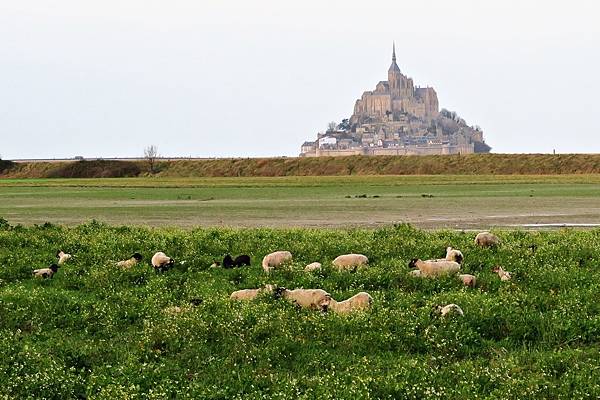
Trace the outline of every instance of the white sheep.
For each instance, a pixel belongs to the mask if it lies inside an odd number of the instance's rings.
[[[304,269],[305,272],[311,272],[316,270],[320,270],[322,268],[322,264],[318,262],[314,262],[312,263],[307,265]]]
[[[447,275],[457,273],[460,269],[460,264],[454,261],[440,260],[431,260],[423,261],[419,259],[413,259],[409,264],[409,268],[417,268],[421,273],[417,276],[429,276],[427,277],[436,276]]]
[[[444,317],[451,314],[457,314],[461,316],[465,316],[463,311],[458,305],[454,304],[449,304],[445,306],[442,306],[439,305],[435,307],[435,312],[441,316]]]
[[[269,273],[273,269],[278,267],[286,263],[292,263],[292,256],[291,252],[287,251],[276,251],[265,256],[262,261],[262,266],[265,272]]]
[[[457,276],[462,282],[465,286],[471,287],[475,287],[476,285],[476,278],[474,275],[468,274],[461,274]]]
[[[355,311],[363,311],[371,307],[373,302],[373,298],[369,294],[365,292],[361,292],[346,300],[338,302],[333,299],[332,298],[328,309],[341,314],[346,314]]]
[[[60,266],[66,263],[68,260],[72,258],[72,256],[71,255],[66,253],[61,250],[60,250],[56,253],[56,257],[58,260],[57,264]]]
[[[161,252],[157,252],[152,256],[151,262],[156,272],[161,272],[166,271],[174,265],[174,260],[166,255],[165,253]]]
[[[246,289],[235,291],[230,295],[230,300],[252,300],[261,294],[266,293],[273,293],[275,289],[274,285],[267,284],[265,287],[257,289]]]
[[[56,265],[57,264],[52,264],[50,267],[46,268],[39,269],[33,270],[33,273],[34,277],[39,278],[53,278],[53,276],[57,271],[60,266]]]
[[[300,307],[314,310],[327,311],[332,299],[331,295],[322,289],[298,289],[290,290],[283,288],[278,288],[276,291],[276,295],[285,299]]]
[[[116,264],[119,268],[120,267],[128,269],[136,265],[141,261],[143,257],[140,253],[136,252],[129,259],[117,262]]]
[[[506,271],[500,266],[495,266],[492,271],[495,273],[497,273],[501,280],[502,281],[507,281],[511,280],[511,273],[507,271]]]
[[[489,232],[485,231],[486,232],[481,232],[477,234],[474,241],[476,245],[483,247],[487,247],[496,246],[500,244],[500,239],[495,235]]]
[[[359,254],[347,254],[345,255],[341,255],[333,260],[333,265],[340,270],[347,270],[354,269],[362,267],[366,267],[368,264],[368,259],[365,255]]]

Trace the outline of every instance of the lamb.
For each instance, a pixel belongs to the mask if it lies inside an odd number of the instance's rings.
[[[246,289],[235,291],[230,295],[230,300],[253,300],[261,294],[266,293],[273,293],[275,290],[275,286],[268,284],[262,288],[256,289]]]
[[[273,269],[278,267],[286,263],[292,263],[292,254],[288,251],[276,251],[265,256],[262,261],[262,266],[265,272],[269,273]]]
[[[166,271],[171,268],[174,264],[174,260],[166,255],[162,252],[158,252],[154,254],[151,260],[152,264],[156,272],[162,272]]]
[[[456,314],[461,315],[459,316],[464,316],[464,312],[463,311],[458,305],[454,304],[449,304],[445,306],[441,306],[439,305],[434,307],[434,312],[442,317],[446,317],[447,315]]]
[[[72,258],[73,257],[69,254],[65,253],[61,250],[60,250],[56,252],[56,257],[58,260],[57,265],[61,266],[61,265],[65,264],[68,260]]]
[[[141,254],[137,252],[135,252],[129,259],[117,262],[116,266],[128,269],[138,264],[143,258]]]
[[[312,263],[307,265],[304,269],[305,272],[311,272],[316,270],[320,270],[322,268],[322,264],[318,262],[314,262]]]
[[[476,285],[476,278],[474,275],[468,274],[461,274],[457,276],[462,282],[465,286],[470,287],[475,287]]]
[[[240,267],[246,265],[250,265],[250,257],[247,255],[241,255],[235,258],[235,259],[236,260],[232,259],[231,255],[227,254],[224,258],[222,264],[223,268],[227,268]]]
[[[369,294],[365,292],[361,292],[346,300],[338,302],[332,299],[328,308],[336,313],[345,314],[350,313],[354,311],[363,311],[371,307],[373,302],[373,298]]]
[[[50,267],[46,268],[39,269],[33,270],[33,273],[34,277],[39,278],[45,278],[43,279],[49,278],[53,278],[53,276],[57,271],[60,266],[56,264],[52,264]]]
[[[413,259],[409,264],[409,268],[418,268],[420,272],[419,276],[434,276],[447,275],[451,274],[456,273],[460,270],[460,264],[454,261],[440,260],[431,260],[423,261],[419,259]]]
[[[333,265],[339,269],[337,270],[345,270],[356,269],[362,267],[366,267],[368,263],[368,258],[361,254],[347,254],[345,255],[341,255],[333,260]]]
[[[502,281],[507,281],[511,280],[511,273],[507,271],[503,270],[503,269],[500,265],[496,266],[492,269],[492,272],[497,273],[501,280]]]
[[[489,232],[485,231],[486,232],[480,232],[475,238],[475,244],[481,247],[489,247],[496,246],[500,244],[500,239],[495,235]]]
[[[297,306],[302,308],[306,308],[314,310],[327,311],[332,299],[330,294],[321,289],[298,289],[290,290],[283,288],[279,288],[274,292],[277,298],[281,297],[291,302]]]

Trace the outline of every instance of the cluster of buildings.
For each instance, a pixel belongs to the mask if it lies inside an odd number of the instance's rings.
[[[413,80],[402,73],[396,62],[395,46],[394,46],[391,65],[388,71],[388,79],[378,83],[373,91],[367,91],[357,100],[351,117],[334,126],[330,126],[327,131],[318,133],[316,140],[305,142],[301,147],[301,156],[379,155],[420,155],[443,154],[463,154],[479,152],[488,152],[491,148],[485,144],[480,127],[471,127],[455,113],[444,110],[440,110],[436,91],[430,87],[423,88],[414,86]]]

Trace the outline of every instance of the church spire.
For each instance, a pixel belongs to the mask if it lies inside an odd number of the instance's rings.
[[[396,62],[395,41],[394,43],[393,41],[393,46],[392,63],[388,71],[388,73],[400,73],[400,70]]]

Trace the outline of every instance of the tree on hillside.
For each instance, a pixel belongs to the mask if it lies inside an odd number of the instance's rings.
[[[144,149],[144,157],[148,163],[150,173],[155,173],[156,169],[156,160],[159,156],[158,154],[158,150],[157,146],[153,145],[150,145]]]
[[[341,123],[337,125],[337,130],[345,131],[349,131],[351,129],[351,125],[350,124],[349,119],[343,119]]]
[[[332,132],[336,130],[337,124],[335,121],[332,121],[328,123],[328,127],[327,131],[330,132]]]

